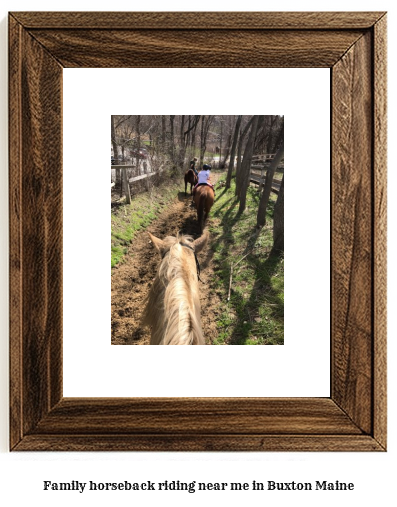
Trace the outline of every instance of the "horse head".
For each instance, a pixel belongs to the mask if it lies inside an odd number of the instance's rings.
[[[196,254],[202,250],[208,239],[208,232],[193,241],[193,237],[182,235],[161,239],[149,234],[151,240],[161,257],[161,261],[147,300],[146,308],[144,312],[143,324],[152,326],[151,344],[176,345],[205,344],[201,326],[199,287],[198,283],[199,265]]]

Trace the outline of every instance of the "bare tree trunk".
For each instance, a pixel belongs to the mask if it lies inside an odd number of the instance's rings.
[[[118,161],[118,146],[116,140],[115,128],[114,117],[115,116],[111,115],[111,137],[113,149],[114,157],[116,160],[116,165]],[[121,188],[121,176],[120,169],[116,169],[116,176],[115,187],[117,188]]]
[[[224,168],[225,166],[230,153],[232,141],[233,126],[234,122],[234,116],[229,115],[228,117],[227,115],[227,119],[225,122],[225,127],[227,122],[227,134],[224,136],[226,140],[225,145],[224,151],[223,160],[220,160],[220,164],[221,168]]]
[[[184,165],[186,152],[187,147],[190,145],[190,140],[192,136],[191,131],[196,128],[198,123],[200,119],[200,115],[196,115],[193,119],[191,115],[189,115],[188,125],[188,129],[184,132],[182,127],[181,132],[181,158],[180,156],[181,164],[181,168],[184,169]],[[181,117],[184,118],[184,116]]]
[[[185,150],[186,152],[185,145],[184,127],[185,121],[185,115],[182,115],[180,129],[180,136],[179,157],[179,164],[181,172],[183,171],[185,155]]]
[[[205,155],[207,138],[209,129],[212,123],[214,116],[209,115],[207,118],[203,114],[202,118],[201,129],[201,140],[200,155],[199,168],[201,168],[203,164]]]
[[[126,197],[126,203],[129,204],[131,203],[131,197],[129,184],[127,172],[127,169],[122,169],[123,177],[123,185]]]
[[[190,149],[191,129],[191,124],[192,120],[191,119],[191,115],[189,115],[188,122],[188,128],[184,135],[185,156],[186,158],[186,151],[188,151],[188,159],[189,157],[190,153]],[[185,167],[182,168],[185,170]]]
[[[199,121],[200,120],[196,121],[195,122],[192,135],[191,144],[191,156],[192,160],[195,156],[196,142],[196,134],[197,126],[199,122]]]
[[[249,184],[250,176],[250,170],[252,157],[255,138],[258,126],[259,119],[259,115],[255,115],[253,121],[248,141],[245,149],[242,163],[241,168],[241,187],[239,195],[239,202],[240,200],[239,211],[240,213],[244,211],[246,204],[246,195]]]
[[[254,117],[253,115],[244,128],[244,129],[240,135],[238,146],[237,164],[236,173],[236,185],[235,194],[237,197],[240,193],[241,187],[241,167],[242,161],[241,157],[242,151],[242,147],[243,141],[249,129],[249,128],[252,124]]]
[[[243,133],[240,133],[238,144],[237,155],[236,176],[236,180],[235,195],[238,196],[240,190],[241,184],[240,186],[241,164],[241,160],[243,137]]]
[[[281,144],[284,138],[284,120],[282,120],[281,126],[277,136],[276,142],[274,144],[274,150],[277,150]]]
[[[185,119],[185,115],[181,115],[180,120],[179,144],[178,157],[178,164],[180,171],[181,172],[182,172],[180,168],[183,167],[184,159],[184,148],[183,150],[184,144],[184,135],[183,135]]]
[[[274,209],[273,239],[273,253],[279,253],[284,251],[284,174],[283,176],[279,193]]]
[[[259,205],[257,217],[257,227],[262,227],[266,222],[266,211],[271,191],[274,173],[280,162],[283,156],[284,152],[284,141],[282,140],[281,144],[266,174],[265,186],[263,191]]]
[[[226,162],[229,156],[231,145],[231,141],[232,135],[233,134],[229,133],[226,144],[226,147],[224,157],[222,162],[221,160],[221,168],[224,168],[226,164]]]
[[[274,129],[276,121],[277,116],[271,116],[271,123],[269,131],[269,134],[267,142],[267,147],[266,151],[268,154],[272,153],[273,145]]]
[[[172,163],[175,164],[174,155],[174,149],[175,151],[174,142],[174,123],[175,115],[170,115],[170,135],[171,139],[170,146],[170,155]]]
[[[231,180],[234,167],[235,157],[236,148],[238,139],[238,135],[240,130],[242,115],[238,115],[235,126],[233,141],[230,157],[230,162],[228,168],[228,170],[226,182],[226,189],[230,188]]]
[[[165,118],[167,118],[163,115],[161,116],[162,130],[161,142],[162,144],[162,150],[164,153],[165,148],[166,138],[166,122]]]
[[[136,161],[137,175],[140,175],[140,160],[139,156],[140,144],[140,124],[141,116],[137,114],[136,119],[136,125],[135,123],[136,129],[136,137],[137,141],[136,154]]]
[[[202,166],[206,148],[206,143],[205,126],[205,120],[206,116],[202,114],[201,121],[200,142],[200,151],[199,168],[203,167]]]
[[[220,169],[221,165],[222,148],[223,126],[223,120],[220,120],[221,125],[220,140],[219,154],[218,169]]]

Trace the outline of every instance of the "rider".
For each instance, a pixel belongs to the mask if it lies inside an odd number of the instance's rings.
[[[215,195],[215,191],[214,187],[210,181],[210,176],[211,166],[206,164],[204,164],[202,169],[198,174],[198,182],[195,186],[193,190],[193,196],[195,193],[196,188],[200,185],[205,184],[209,185],[213,190],[214,192],[214,197]]]
[[[196,161],[197,163],[197,158],[194,158],[194,159],[190,161],[190,170],[191,168],[194,172],[197,178],[198,175],[198,172],[195,167]]]

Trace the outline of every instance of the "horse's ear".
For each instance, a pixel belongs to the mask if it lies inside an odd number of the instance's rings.
[[[207,229],[205,229],[204,233],[198,238],[193,242],[193,244],[196,253],[200,252],[203,249],[207,242],[209,237],[209,234]]]
[[[151,240],[158,251],[159,251],[161,255],[165,248],[165,246],[164,242],[160,239],[154,236],[148,232],[149,235]]]

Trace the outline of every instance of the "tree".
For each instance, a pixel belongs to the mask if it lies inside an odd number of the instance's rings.
[[[257,131],[260,127],[264,119],[264,116],[255,115],[254,117],[246,147],[244,153],[243,160],[241,166],[241,185],[239,195],[239,199],[240,203],[239,210],[240,213],[245,210],[246,202],[246,194],[249,186],[250,178],[251,164],[255,140]]]
[[[130,119],[132,115],[111,115],[111,137],[113,149],[114,156],[117,162],[119,161],[119,152],[118,147],[121,146],[122,148],[122,158],[124,161],[124,141],[123,136],[117,136],[120,130]],[[122,196],[122,183],[121,170],[116,168],[116,188],[120,188],[120,196]]]
[[[266,174],[265,186],[260,200],[257,216],[257,227],[262,227],[266,222],[266,211],[269,199],[272,186],[273,178],[275,170],[278,166],[284,154],[284,141],[282,138],[281,144]]]
[[[192,130],[196,128],[201,116],[202,115],[197,115],[193,116],[189,115],[188,120],[187,131],[184,130],[185,122],[185,115],[182,116],[180,127],[180,140],[179,163],[180,167],[182,170],[184,169],[185,161],[186,150],[190,143],[191,135]]]
[[[230,163],[229,163],[227,176],[225,188],[227,189],[230,188],[231,180],[234,167],[235,157],[236,148],[242,119],[242,115],[238,115],[235,125],[233,140],[230,157]]]
[[[199,122],[201,116],[197,116],[196,114],[194,121],[193,119],[193,127],[191,135],[190,144],[190,158],[196,157],[195,156],[196,144],[196,134],[197,126]]]
[[[131,203],[131,196],[130,192],[129,181],[127,173],[127,169],[123,168],[122,171],[122,175],[123,185],[125,193],[126,199],[126,203],[129,204]]]
[[[111,115],[111,140],[113,148],[113,154],[117,165],[118,159],[118,147],[116,139],[115,126],[115,119],[114,115]],[[120,169],[116,169],[116,180],[115,184],[117,188],[121,188],[121,176]]]
[[[201,168],[203,164],[206,148],[207,138],[209,130],[210,127],[214,119],[214,115],[210,116],[212,115],[207,116],[203,115],[201,118],[201,131],[200,150],[200,154],[199,167]]]
[[[161,142],[163,152],[165,150],[166,136],[166,118],[163,114],[161,117],[162,128],[161,129]]]
[[[238,143],[237,165],[236,170],[236,183],[235,196],[239,196],[241,188],[241,165],[242,163],[241,158],[243,141],[249,130],[250,126],[251,126],[254,119],[253,115],[245,126],[240,135]]]
[[[283,176],[279,193],[274,209],[273,239],[273,253],[279,253],[284,251],[284,174]]]
[[[227,134],[225,147],[224,152],[223,159],[222,161],[220,157],[219,164],[219,168],[224,168],[226,164],[227,160],[229,156],[232,142],[232,135],[233,127],[232,129],[233,121],[233,116],[229,115],[224,123],[227,124],[228,133]],[[221,158],[221,153],[220,156]]]
[[[174,123],[175,115],[170,115],[170,157],[173,164],[175,164],[174,155],[175,146],[174,145]]]
[[[275,153],[279,145],[280,139],[280,133],[283,137],[284,122],[282,116],[271,116],[271,122],[268,139],[267,140],[267,146],[266,153]]]
[[[137,115],[136,118],[135,126],[136,134],[136,162],[137,174],[140,175],[140,165],[139,167],[140,161],[140,157],[139,153],[140,147],[140,127],[141,115]]]

